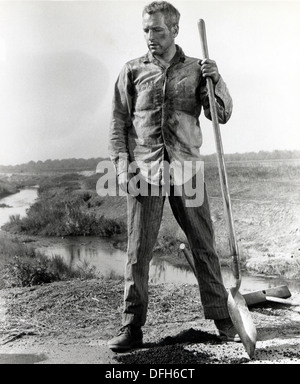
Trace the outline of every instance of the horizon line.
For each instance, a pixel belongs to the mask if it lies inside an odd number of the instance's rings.
[[[104,157],[100,156],[96,157],[91,157],[87,158],[81,157],[75,157],[63,158],[59,159],[57,158],[42,160],[30,160],[26,162],[13,164],[0,164],[0,167],[12,167],[25,166],[32,162],[35,163],[40,163],[38,162],[44,163],[48,161],[59,161],[78,160],[83,160],[85,161],[102,159],[101,160],[111,159],[110,158],[109,156]],[[283,152],[288,152],[299,153],[299,159],[300,157],[300,149],[283,149],[281,150],[275,149],[271,151],[264,150],[254,151],[243,152],[239,152],[225,153],[224,156],[240,155],[245,156],[250,154],[254,154],[258,155],[260,153],[270,154],[276,152],[282,153]],[[208,154],[200,154],[201,157],[207,157],[211,156],[216,155],[216,151]],[[285,158],[280,159],[280,158],[277,160],[289,160],[298,159],[296,158]],[[273,159],[268,159],[271,160],[275,160]],[[252,160],[254,159],[250,159],[248,160]]]

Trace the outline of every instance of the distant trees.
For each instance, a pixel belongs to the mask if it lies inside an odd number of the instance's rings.
[[[0,172],[28,172],[59,171],[65,171],[72,172],[89,170],[92,171],[96,170],[97,164],[103,160],[107,160],[107,158],[91,158],[87,159],[81,158],[73,158],[58,160],[58,159],[42,161],[30,161],[30,162],[13,166],[4,166],[0,165]],[[300,150],[275,150],[270,152],[266,151],[253,152],[241,153],[225,154],[225,160],[228,161],[269,160],[298,159],[300,159]],[[211,154],[201,156],[204,161],[211,162],[216,162],[216,154]]]
[[[264,160],[273,160],[296,159],[300,159],[300,150],[276,150],[272,151],[265,151],[253,152],[241,153],[225,154],[225,161],[240,161],[257,160],[255,161]],[[216,153],[211,155],[206,155],[202,156],[203,160],[208,161],[216,161]]]
[[[72,158],[59,160],[57,159],[53,160],[49,159],[45,161],[30,161],[30,162],[13,166],[0,166],[0,172],[32,172],[55,171],[71,171],[96,170],[97,164],[105,158],[98,158],[92,158],[88,159],[78,158],[80,159]]]

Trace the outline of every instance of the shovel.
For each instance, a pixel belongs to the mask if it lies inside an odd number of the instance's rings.
[[[291,298],[291,293],[289,289],[286,285],[279,286],[262,290],[259,290],[242,294],[245,300],[248,307],[252,307],[259,306],[272,302],[273,303],[285,304],[291,306],[300,306],[285,299]],[[193,259],[190,253],[186,248],[184,243],[180,244],[180,248],[192,270],[195,275],[197,276],[195,267]]]
[[[230,196],[229,191],[226,171],[221,136],[218,120],[215,98],[213,84],[211,78],[207,77],[206,81],[209,99],[211,115],[217,152],[218,167],[221,187],[224,205],[225,214],[227,221],[229,233],[229,243],[233,264],[233,273],[235,281],[234,286],[229,289],[228,300],[227,304],[230,317],[250,358],[254,357],[257,335],[256,329],[253,322],[246,302],[239,290],[241,283],[240,263],[232,213]],[[204,58],[209,58],[206,36],[205,22],[201,18],[198,22],[198,27],[200,36],[202,52]]]
[[[272,302],[285,304],[289,304],[291,303],[285,300],[290,297],[291,297],[291,293],[286,285],[282,285],[282,286],[275,287],[263,290],[247,293],[243,295],[248,306],[248,307],[252,307],[256,305],[261,305],[264,303]]]

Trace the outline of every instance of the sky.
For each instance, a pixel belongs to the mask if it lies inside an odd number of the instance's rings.
[[[35,161],[52,159],[108,157],[108,136],[112,97],[114,84],[123,65],[131,59],[144,55],[147,51],[142,29],[141,9],[151,1],[108,0],[103,1],[0,1],[0,165],[12,165]],[[170,2],[181,12],[180,29],[176,43],[182,47],[186,55],[202,58],[197,23],[199,17],[205,20],[210,59],[215,60],[232,96],[234,107],[232,117],[226,125],[221,125],[224,153],[237,153],[280,150],[300,150],[299,108],[300,104],[300,1],[203,1],[175,0]],[[203,135],[202,155],[216,153],[211,122],[201,115],[200,119]]]

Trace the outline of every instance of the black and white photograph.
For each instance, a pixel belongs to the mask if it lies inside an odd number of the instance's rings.
[[[88,364],[99,365],[99,379],[125,379],[135,381],[175,379],[201,380],[203,365],[262,365],[300,364],[300,127],[299,123],[300,87],[300,0],[234,0],[161,0],[24,1],[0,1],[0,365],[53,365]]]

